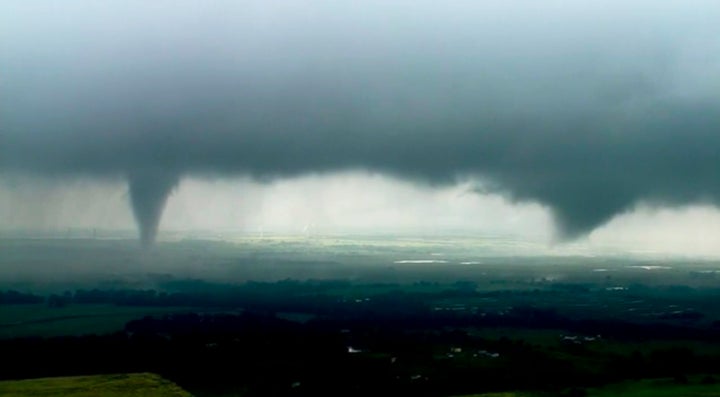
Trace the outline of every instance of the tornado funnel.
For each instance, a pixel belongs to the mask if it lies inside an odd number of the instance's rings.
[[[168,196],[177,184],[179,179],[176,173],[166,171],[166,170],[153,169],[149,170],[135,171],[128,174],[129,194],[134,215],[139,231],[140,242],[144,248],[150,248],[155,242],[164,207]]]

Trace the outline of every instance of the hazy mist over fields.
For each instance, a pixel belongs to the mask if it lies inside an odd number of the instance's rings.
[[[606,245],[680,255],[718,256],[720,184],[717,174],[720,146],[720,33],[720,7],[713,1],[669,2],[557,2],[354,2],[105,2],[71,1],[51,4],[8,0],[0,6],[0,212],[2,230],[129,229],[137,219],[144,244],[151,244],[161,218],[161,230],[216,230],[332,233],[390,231],[414,234],[464,232],[546,242],[571,241],[595,248]]]

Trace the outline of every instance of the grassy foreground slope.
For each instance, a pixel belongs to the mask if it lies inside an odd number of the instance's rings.
[[[175,384],[157,375],[148,373],[128,374],[85,376],[32,379],[16,381],[0,381],[0,395],[7,397],[39,397],[44,396],[87,397],[95,396],[100,397],[115,397],[126,396],[135,397],[146,396],[169,397],[190,397],[192,396]]]

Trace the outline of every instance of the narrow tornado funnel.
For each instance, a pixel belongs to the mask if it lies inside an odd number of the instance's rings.
[[[161,218],[168,195],[177,184],[179,179],[176,173],[160,169],[154,169],[148,170],[147,169],[140,171],[135,171],[128,174],[128,178],[130,198],[133,211],[138,227],[140,235],[140,242],[144,248],[149,248],[154,244]]]

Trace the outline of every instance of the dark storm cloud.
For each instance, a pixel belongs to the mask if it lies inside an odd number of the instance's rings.
[[[180,176],[190,174],[249,174],[262,179],[357,168],[372,170],[431,184],[453,183],[463,177],[481,178],[484,189],[496,190],[515,200],[534,200],[550,206],[564,235],[575,236],[591,230],[641,200],[671,205],[698,202],[720,203],[720,182],[717,171],[720,158],[720,30],[716,26],[720,11],[715,2],[632,2],[631,6],[620,2],[452,2],[449,6],[425,2],[73,2],[10,2],[2,6],[0,37],[0,166],[5,170],[53,175],[128,176],[136,216],[142,229],[153,235],[166,196]]]

